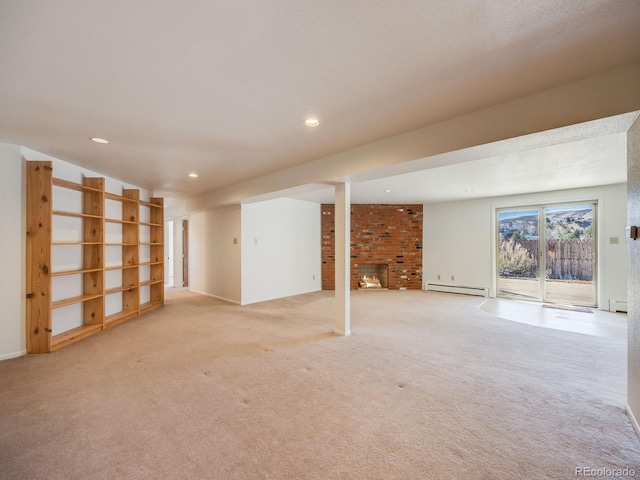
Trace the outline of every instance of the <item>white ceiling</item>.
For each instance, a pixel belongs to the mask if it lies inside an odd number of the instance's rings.
[[[0,141],[19,144],[168,196],[186,197],[207,192],[417,128],[528,95],[640,61],[640,1],[634,0],[529,1],[497,0],[360,0],[319,2],[315,0],[217,0],[178,2],[173,0],[99,1],[0,0]],[[426,191],[436,199],[445,199],[471,187],[480,196],[483,175],[491,180],[502,174],[505,195],[515,188],[533,188],[533,173],[547,172],[539,189],[567,184],[565,172],[586,172],[586,177],[625,181],[615,171],[620,163],[599,153],[600,143],[584,142],[572,153],[562,147],[494,158],[490,152],[472,165],[442,168],[424,174],[415,187],[401,186],[401,178],[373,181],[362,187],[362,199],[388,187],[416,198]],[[316,130],[303,127],[303,118],[316,115],[323,122]],[[619,147],[618,140],[599,135],[606,149]],[[95,135],[112,141],[105,147],[88,141]],[[531,165],[516,176],[508,165]],[[197,181],[186,177],[191,170],[201,174]],[[473,182],[464,179],[462,173],[473,174]]]
[[[396,203],[400,204],[431,203],[520,194],[625,183],[627,175],[627,138],[624,132],[526,150],[518,150],[522,145],[522,139],[513,139],[509,143],[513,149],[513,153],[492,156],[450,164],[441,167],[415,171],[352,183],[351,196],[352,203]],[[292,198],[320,203],[334,203],[334,189],[318,186],[317,190],[286,195]],[[638,115],[627,115],[627,120],[635,119]],[[446,157],[455,157],[456,151]]]

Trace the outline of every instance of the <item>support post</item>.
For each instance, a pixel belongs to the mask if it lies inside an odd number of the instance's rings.
[[[348,336],[351,334],[350,327],[350,236],[351,232],[350,223],[350,218],[351,204],[350,193],[351,187],[349,183],[340,183],[335,186],[335,303],[336,307],[335,318],[335,327],[334,332],[339,335]]]

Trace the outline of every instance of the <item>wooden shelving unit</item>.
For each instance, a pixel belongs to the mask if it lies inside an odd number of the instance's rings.
[[[123,189],[122,196],[104,191],[104,178],[85,177],[82,184],[54,177],[51,161],[28,161],[27,169],[27,353],[46,353],[54,351],[141,314],[164,305],[164,252],[163,248],[164,222],[163,198],[153,198],[148,202],[140,200],[138,189]],[[81,196],[81,206],[75,210],[54,209],[54,188],[78,192]],[[75,240],[59,239],[53,240],[55,218],[69,218],[76,223]],[[56,248],[79,249],[81,259],[72,269],[68,265],[56,266],[53,253]],[[150,279],[140,282],[140,254],[142,247],[150,250],[150,260],[144,263],[151,271]],[[121,242],[105,242],[105,231],[108,224],[117,224],[121,230]],[[105,200],[121,202],[121,218],[105,217]],[[119,266],[105,266],[106,248],[118,248],[121,262]],[[119,311],[106,315],[107,302],[113,295],[121,295],[122,307]],[[121,284],[116,287],[105,288],[107,272],[120,271]],[[140,241],[140,229],[149,229],[151,240],[143,245]],[[150,209],[149,222],[140,222],[140,209]],[[58,289],[56,283],[66,280],[77,286],[66,291],[63,283]],[[141,305],[140,289],[150,289],[150,294]],[[79,309],[78,317],[64,312],[69,308]],[[58,325],[55,317],[60,311],[62,316]],[[60,298],[54,300],[54,291]]]
[[[149,261],[144,263],[149,267],[150,272],[149,279],[144,281],[144,286],[149,286],[149,301],[142,304],[140,308],[146,311],[156,308],[164,303],[164,203],[162,198],[152,198],[150,202],[141,202],[141,208],[148,208],[150,221],[141,223],[141,226],[149,229],[149,242],[145,242],[145,246],[149,248]]]
[[[105,195],[105,199],[121,203],[121,218],[106,218],[105,222],[119,224],[122,232],[120,244],[108,244],[107,247],[111,246],[120,248],[122,262],[119,267],[109,267],[109,270],[121,270],[121,285],[108,290],[105,295],[120,295],[122,300],[122,309],[118,312],[105,317],[105,328],[110,328],[138,315],[140,310],[139,299],[139,274],[138,270],[139,260],[139,190],[124,189],[121,195],[109,194]]]

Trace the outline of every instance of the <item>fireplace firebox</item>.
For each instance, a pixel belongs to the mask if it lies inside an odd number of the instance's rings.
[[[358,264],[358,283],[360,289],[388,289],[388,264]]]

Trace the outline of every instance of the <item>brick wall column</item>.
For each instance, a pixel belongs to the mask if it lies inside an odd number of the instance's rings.
[[[423,209],[422,205],[384,205],[374,204],[368,205],[351,204],[351,249],[350,253],[351,261],[350,289],[358,289],[358,270],[360,265],[377,265],[382,264],[388,266],[388,289],[422,289],[422,253]],[[334,238],[336,229],[334,205],[324,204],[322,208],[322,289],[331,290],[335,288],[335,265],[337,261]]]

